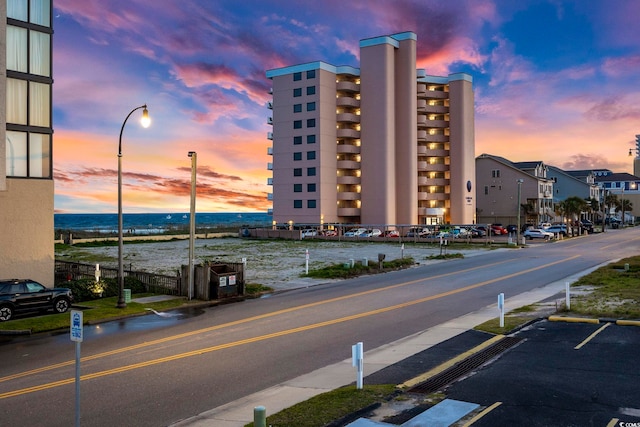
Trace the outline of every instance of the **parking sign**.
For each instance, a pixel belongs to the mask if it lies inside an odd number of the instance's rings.
[[[71,318],[71,322],[70,337],[71,341],[79,342],[83,342],[83,315],[82,311],[72,310],[70,313]]]

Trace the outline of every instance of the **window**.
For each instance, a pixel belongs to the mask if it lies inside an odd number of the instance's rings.
[[[302,200],[294,200],[294,208],[297,209],[301,209],[302,207]]]
[[[30,22],[36,24],[44,26],[49,27],[51,26],[50,13],[50,0],[30,0]]]
[[[315,176],[316,174],[316,168],[314,167],[309,167],[311,168],[307,168],[307,176]]]
[[[294,192],[302,192],[302,184],[294,184]]]
[[[488,186],[484,186],[484,194],[487,195],[488,195],[489,191],[489,187]]]
[[[293,80],[296,81],[300,81],[302,78],[302,73],[300,72],[295,72],[297,73],[293,73]]]
[[[316,70],[308,70],[306,73],[306,78],[308,79],[312,79],[316,77]]]
[[[9,78],[7,78],[6,107],[6,119],[7,123],[27,125],[27,81]]]
[[[307,208],[312,209],[316,208],[316,200],[307,200]]]
[[[50,43],[50,35],[48,34],[36,31],[30,31],[30,73],[43,76],[50,76],[50,54],[51,50]]]
[[[299,97],[302,96],[302,89],[300,88],[294,88],[293,92],[293,96],[295,97]]]
[[[51,152],[50,135],[33,133],[29,134],[25,132],[11,131],[6,131],[6,166],[7,176],[16,177],[24,177],[47,178],[51,178]]]
[[[7,176],[18,177],[27,177],[27,133],[22,132],[6,131],[6,168]]]
[[[29,82],[29,124],[33,126],[50,127],[50,86],[51,85],[33,82]]]
[[[28,18],[28,5],[26,0],[7,0],[7,17],[26,22]]]
[[[307,144],[312,144],[316,142],[316,135],[307,135]]]
[[[309,95],[314,95],[316,93],[315,86],[308,86],[306,89],[306,94]]]
[[[307,160],[315,160],[316,158],[316,151],[308,151],[307,154]]]
[[[27,29],[9,25],[7,27],[6,43],[7,49],[7,70],[17,71],[26,73],[28,71],[27,66]]]
[[[316,120],[314,119],[307,119],[307,128],[314,128],[316,125]]]
[[[302,152],[294,152],[293,155],[293,160],[296,161],[302,160]]]
[[[307,186],[307,192],[314,193],[312,192],[316,192],[316,184],[314,183],[308,183]]]
[[[500,170],[492,170],[492,178],[500,178]]]
[[[31,133],[29,136],[29,177],[46,178],[50,178],[50,173],[51,167],[50,163],[51,159],[50,146],[51,148],[50,139],[50,135]]]
[[[301,129],[302,127],[302,120],[295,120],[293,123],[294,130],[295,129]]]
[[[294,139],[293,144],[296,145],[302,144],[302,137],[300,136],[294,136]]]
[[[294,174],[294,176],[302,176],[302,168],[294,168],[293,172]]]
[[[315,111],[316,109],[316,103],[314,102],[309,102],[306,107],[307,109],[307,111]]]
[[[293,107],[293,112],[296,113],[300,113],[302,110],[302,104],[294,104]]]

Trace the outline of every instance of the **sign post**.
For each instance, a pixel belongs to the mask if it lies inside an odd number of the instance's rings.
[[[498,306],[500,313],[500,327],[503,328],[504,326],[504,293],[500,293],[498,296]]]
[[[75,352],[75,426],[80,427],[80,371],[81,349],[81,343],[83,340],[83,311],[71,310],[70,315],[71,318],[70,339],[76,343]]]
[[[356,383],[357,385],[357,389],[363,389],[363,342],[358,342],[357,344],[352,346],[352,366],[356,367],[357,371],[357,379]]]

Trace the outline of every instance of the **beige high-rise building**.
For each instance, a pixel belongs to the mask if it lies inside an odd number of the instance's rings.
[[[0,71],[0,85],[2,96],[0,106],[0,279],[17,278],[30,278],[50,287],[54,285],[54,226],[53,222],[54,188],[52,173],[52,7],[51,0],[13,0],[0,2]]]
[[[475,208],[474,100],[471,76],[460,73],[442,77],[430,76],[416,66],[416,35],[411,32],[360,40],[360,68],[316,62],[269,70],[266,74],[272,81],[273,102],[268,103],[273,115],[267,119],[274,129],[268,134],[274,145],[268,151],[274,158],[268,167],[274,172],[271,179],[274,223],[316,224],[345,223],[387,226],[405,224],[469,224],[474,222]]]

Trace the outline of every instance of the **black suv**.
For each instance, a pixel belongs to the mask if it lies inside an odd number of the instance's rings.
[[[6,321],[12,319],[15,313],[19,312],[46,311],[52,308],[55,313],[64,313],[70,308],[73,298],[71,290],[66,288],[47,288],[41,284],[32,280],[26,280],[12,279],[10,280],[0,280],[0,321]]]

